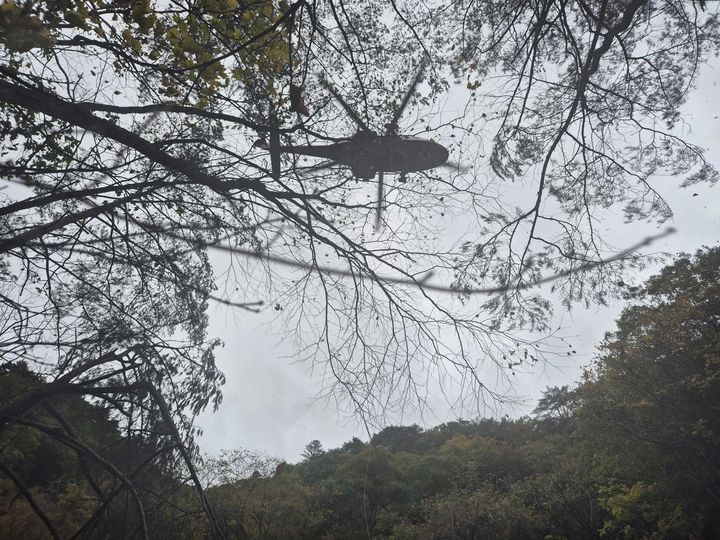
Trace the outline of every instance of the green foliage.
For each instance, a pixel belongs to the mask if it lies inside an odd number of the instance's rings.
[[[42,407],[37,407],[23,416],[22,421],[4,425],[0,431],[0,465],[17,477],[63,538],[75,535],[102,506],[103,500],[118,487],[117,477],[109,473],[104,463],[112,463],[127,476],[142,472],[141,499],[146,510],[157,505],[159,494],[165,493],[165,501],[189,499],[190,505],[196,504],[187,494],[187,488],[173,480],[171,471],[147,462],[156,449],[134,437],[124,436],[118,428],[118,423],[110,418],[108,409],[90,404],[79,396],[63,396],[45,400]],[[16,483],[0,469],[0,537],[9,539],[48,538],[48,531]],[[105,499],[109,502],[98,520],[84,531],[92,537],[121,534],[128,537],[135,536],[140,527],[133,499],[123,496]],[[0,366],[0,408],[31,390],[43,385],[42,377],[27,370],[26,366]],[[157,531],[164,530],[173,538],[173,522],[179,517],[170,505],[149,516],[149,526]],[[67,425],[71,424],[73,438],[103,457],[103,461],[96,460],[53,436],[55,432],[66,432]],[[49,427],[49,432],[38,430],[37,425]]]
[[[596,366],[580,390],[583,402],[578,414],[579,430],[583,438],[605,456],[601,466],[612,482],[603,495],[603,505],[612,512],[613,518],[607,529],[614,535],[627,531],[630,538],[635,534],[663,537],[676,536],[714,537],[720,529],[717,509],[720,498],[720,419],[716,413],[720,406],[720,248],[697,253],[694,257],[685,255],[628,296],[637,303],[624,311],[618,323],[618,330],[607,338]]]
[[[323,454],[324,452],[322,445],[319,440],[314,440],[307,444],[303,453],[303,457],[307,460],[317,457]]]
[[[608,487],[601,490],[603,494],[602,506],[610,513],[610,517],[605,523],[601,531],[603,535],[615,538],[653,538],[681,537],[688,536],[692,528],[681,505],[672,506],[668,498],[671,494],[667,493],[664,489],[656,484],[646,484],[642,482],[637,482],[630,486],[624,486],[617,488]]]
[[[381,446],[396,451],[412,451],[420,437],[422,430],[417,424],[409,426],[391,426],[384,429],[372,438],[371,443],[375,446]]]
[[[128,70],[137,62],[159,72],[159,92],[171,98],[182,98],[187,81],[182,73],[197,70],[191,81],[198,105],[207,105],[216,91],[238,80],[267,85],[275,75],[279,74],[289,58],[286,39],[271,39],[262,41],[262,55],[253,47],[238,46],[232,63],[221,61],[227,54],[227,43],[243,44],[271,27],[283,13],[269,0],[239,3],[235,0],[205,0],[198,6],[167,11],[157,2],[149,0],[57,0],[36,3],[10,1],[0,4],[0,39],[11,54],[19,55],[37,49],[50,49],[54,44],[72,45],[94,44],[119,53],[113,65],[119,71]],[[74,36],[80,37],[73,43]]]
[[[311,486],[305,485],[296,472],[289,471],[281,476],[263,479],[259,475],[208,490],[208,496],[213,504],[216,515],[223,524],[223,529],[229,538],[313,538],[312,531],[316,530],[321,520],[321,513],[309,503],[312,499]]]
[[[578,395],[577,391],[568,389],[570,387],[566,385],[562,387],[547,388],[534,411],[533,414],[540,418],[561,423],[573,416],[578,404]]]
[[[11,51],[26,52],[34,48],[44,48],[50,46],[52,41],[47,30],[37,16],[30,14],[28,10],[22,8],[11,0],[0,5],[0,25],[2,41]]]

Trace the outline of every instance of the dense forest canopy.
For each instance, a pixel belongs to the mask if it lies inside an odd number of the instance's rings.
[[[627,221],[670,219],[671,210],[653,186],[655,174],[672,174],[680,187],[718,179],[699,146],[683,137],[681,108],[703,62],[719,51],[717,6],[683,0],[444,2],[235,1],[57,0],[38,2],[7,0],[0,5],[0,352],[3,376],[15,390],[2,398],[0,429],[50,437],[102,469],[114,487],[99,483],[92,489],[104,509],[118,493],[135,501],[133,534],[145,535],[157,501],[147,507],[130,464],[119,463],[101,439],[91,439],[43,407],[54,400],[87,398],[149,455],[149,465],[176,481],[154,491],[160,497],[191,484],[215,535],[225,535],[204,492],[196,461],[193,418],[209,405],[219,406],[223,375],[214,362],[219,339],[208,334],[208,304],[215,301],[243,310],[275,309],[297,344],[297,356],[325,370],[327,389],[368,421],[423,399],[426,376],[455,378],[475,404],[501,398],[477,373],[481,366],[494,363],[501,373],[517,363],[541,363],[548,353],[542,342],[524,331],[547,332],[552,303],[535,285],[548,279],[561,303],[601,303],[621,294],[644,259],[634,249],[650,242],[638,237],[619,249],[609,245],[597,227],[610,210],[622,209]],[[397,127],[402,133],[433,138],[446,146],[459,166],[389,178],[376,215],[377,186],[342,167],[286,152],[280,161],[267,152],[265,140],[298,145],[345,141],[357,128],[327,85],[331,84],[367,127],[380,131],[393,116],[421,65],[423,77]],[[44,515],[11,463],[2,469],[38,516]],[[210,263],[209,251],[228,253],[230,271],[219,277]],[[103,511],[85,517],[98,524]]]

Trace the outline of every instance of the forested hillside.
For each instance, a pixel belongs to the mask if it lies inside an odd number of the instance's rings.
[[[281,465],[272,477],[255,476],[208,491],[231,537],[272,538],[599,538],[720,538],[720,261],[719,248],[680,258],[640,288],[627,291],[630,306],[624,310],[615,333],[609,333],[578,387],[547,388],[532,417],[499,421],[491,419],[452,422],[424,431],[417,426],[387,427],[367,444],[355,439],[337,449],[323,451],[317,440],[308,446],[304,461],[294,466]]]
[[[425,431],[417,426],[389,426],[366,443],[356,438],[327,452],[317,440],[307,445],[303,461],[293,465],[238,450],[206,461],[200,470],[217,522],[229,538],[720,538],[720,248],[680,258],[643,286],[627,291],[628,306],[598,351],[597,358],[576,387],[548,388],[531,417],[509,420],[454,421]],[[166,475],[174,464],[146,466],[159,449],[125,438],[104,410],[79,398],[55,400],[1,432],[0,529],[4,538],[40,538],[48,534],[40,519],[52,521],[58,537],[133,537],[145,526],[151,538],[208,537],[212,535],[194,491]],[[0,383],[3,396],[20,395],[38,381],[32,373],[2,368]],[[115,498],[127,476],[143,487]],[[89,450],[90,445],[124,466],[121,472]],[[72,418],[77,432],[63,432],[65,416]],[[139,500],[144,507],[144,526],[136,509]],[[43,434],[50,429],[56,433],[52,441]]]

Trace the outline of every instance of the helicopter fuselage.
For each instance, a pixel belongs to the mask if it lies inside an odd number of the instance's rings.
[[[448,160],[449,153],[443,146],[431,140],[408,136],[392,135],[378,135],[371,133],[359,133],[348,140],[328,145],[303,145],[281,146],[280,151],[329,159],[349,167],[358,178],[373,178],[377,172],[401,174],[425,170],[440,166]]]

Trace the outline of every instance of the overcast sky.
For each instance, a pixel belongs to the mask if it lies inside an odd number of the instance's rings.
[[[354,436],[367,439],[364,429],[357,420],[340,414],[334,402],[313,400],[320,390],[320,380],[310,375],[308,365],[292,363],[293,349],[283,338],[282,328],[274,319],[275,313],[271,308],[258,315],[230,310],[222,306],[212,305],[210,334],[222,338],[226,346],[218,352],[218,364],[228,378],[223,390],[224,400],[218,413],[207,412],[198,420],[205,433],[199,441],[203,452],[215,453],[222,449],[248,448],[291,461],[297,461],[305,445],[313,439],[319,439],[327,449],[337,447]],[[497,412],[514,416],[530,413],[545,386],[571,384],[579,378],[582,367],[592,360],[595,348],[606,332],[614,329],[614,321],[623,306],[619,304],[587,310],[578,305],[570,314],[558,308],[554,322],[574,345],[578,354],[562,364],[537,366],[533,373],[518,374],[514,380],[514,391],[527,398],[527,406]],[[715,246],[720,238],[720,204],[714,204],[720,193],[720,186],[700,185],[681,190],[675,177],[658,177],[654,186],[670,203],[676,216],[671,224],[678,232],[651,245],[646,251],[691,252],[703,246]],[[689,124],[686,139],[707,149],[707,157],[716,167],[720,166],[720,100],[716,99],[720,77],[720,62],[716,61],[702,72],[697,90],[691,96],[685,108],[685,118]],[[624,224],[619,211],[618,218],[605,221],[607,239],[620,249],[658,232],[655,224]],[[441,398],[432,403],[432,412],[388,419],[394,423],[410,424],[414,422],[429,427],[457,418]],[[489,371],[487,384],[492,385],[496,376]],[[648,276],[659,269],[655,266],[643,274]],[[216,267],[224,263],[216,256]]]

